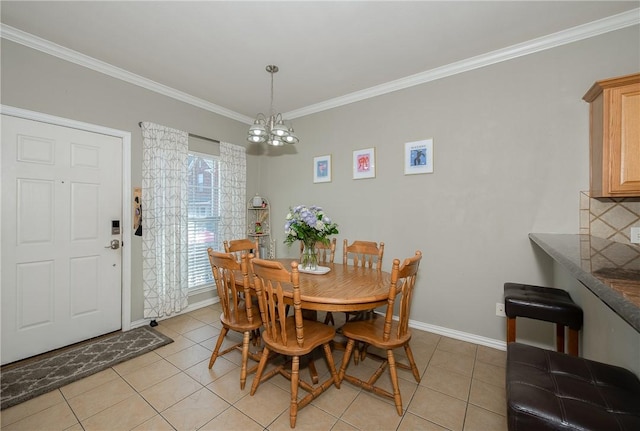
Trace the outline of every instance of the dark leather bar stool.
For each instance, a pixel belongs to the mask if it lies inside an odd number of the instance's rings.
[[[583,322],[583,313],[581,308],[574,302],[566,291],[554,288],[507,282],[504,286],[505,313],[507,317],[507,343],[516,342],[516,317],[523,317],[556,323],[556,350],[564,353],[565,341],[565,327],[569,327],[568,348],[568,353],[578,357],[578,334]]]
[[[507,421],[509,431],[573,430],[630,431],[640,430],[640,380],[629,370],[616,366],[572,356],[519,343],[510,343],[507,347],[506,381]]]

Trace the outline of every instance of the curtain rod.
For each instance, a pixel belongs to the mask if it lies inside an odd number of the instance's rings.
[[[192,137],[208,141],[216,143],[218,143],[219,145],[220,141],[218,140],[202,136],[190,133],[188,133],[189,137]],[[140,122],[138,124],[140,128],[142,126],[142,122]]]

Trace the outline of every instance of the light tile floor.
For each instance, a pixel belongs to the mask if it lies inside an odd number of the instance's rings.
[[[262,383],[253,397],[249,395],[253,375],[249,375],[244,391],[239,388],[240,352],[234,351],[218,359],[212,370],[208,370],[208,361],[220,330],[218,305],[214,305],[159,322],[157,329],[175,340],[171,344],[1,412],[2,431],[33,430],[159,430],[289,430],[289,381],[280,375]],[[296,430],[406,430],[497,431],[506,430],[505,373],[506,352],[413,329],[411,346],[423,379],[418,385],[409,371],[399,370],[404,415],[398,416],[392,401],[360,389],[345,381],[339,390],[332,387],[298,413]],[[367,378],[379,364],[373,359],[368,358],[356,366],[351,362],[348,373]],[[329,372],[323,360],[317,360],[316,365],[321,376]],[[386,372],[377,383],[390,389],[390,381]],[[343,351],[337,350],[333,354],[338,367],[341,361]],[[333,313],[338,325],[342,313]],[[308,380],[308,373],[304,369],[300,376]],[[233,339],[241,340],[238,334],[232,334]],[[404,351],[399,348],[397,357]]]

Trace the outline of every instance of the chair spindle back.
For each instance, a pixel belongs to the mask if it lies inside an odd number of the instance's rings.
[[[239,263],[233,253],[219,253],[208,247],[208,254],[222,310],[227,319],[238,321],[239,313],[244,309],[249,323],[253,323],[253,319],[252,300],[245,300],[250,297],[250,288],[248,272],[248,256],[244,252],[241,256]],[[242,273],[242,288],[238,288],[237,275]]]
[[[391,335],[394,307],[397,297],[400,296],[399,315],[399,321],[396,335],[399,339],[407,333],[411,303],[417,274],[422,255],[421,251],[416,251],[413,257],[405,259],[400,267],[400,259],[394,259],[392,268],[391,279],[387,308],[385,315],[385,320],[383,338],[384,341],[388,341]]]
[[[381,241],[379,247],[376,242],[355,240],[350,246],[346,238],[343,242],[343,264],[347,265],[350,258],[352,260],[353,266],[360,267],[367,267],[372,268],[375,261],[375,266],[377,270],[381,270],[384,251],[384,243]]]
[[[256,239],[244,238],[246,239],[226,240],[224,242],[224,248],[226,253],[234,253],[237,259],[240,258],[242,252],[245,252],[247,255],[251,253],[256,257],[260,258],[259,251],[259,243],[257,237]]]
[[[294,260],[291,264],[291,272],[287,271],[280,262],[254,258],[250,260],[251,271],[254,276],[254,286],[258,299],[264,330],[273,341],[286,347],[288,342],[287,331],[287,325],[294,323],[286,315],[286,305],[284,301],[283,284],[287,284],[293,286],[294,317],[296,341],[299,347],[304,347],[304,334],[299,283],[298,263]]]

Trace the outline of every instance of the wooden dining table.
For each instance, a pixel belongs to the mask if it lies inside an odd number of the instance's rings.
[[[357,267],[335,263],[323,263],[322,266],[330,268],[326,274],[315,274],[300,272],[299,278],[302,309],[320,311],[343,312],[354,312],[374,309],[387,303],[391,276],[390,273],[372,268]],[[293,303],[293,294],[292,287],[284,284],[283,288],[286,302]],[[285,269],[291,271],[291,264],[295,259],[273,259],[283,264]],[[238,273],[235,278],[241,283],[242,277]]]
[[[334,263],[326,263],[321,265],[330,269],[326,274],[315,274],[300,272],[299,279],[301,299],[301,308],[308,310],[339,312],[344,311],[352,312],[370,310],[383,305],[387,303],[391,274],[374,268],[358,267]],[[282,263],[287,270],[291,271],[291,262],[296,259],[274,259]],[[292,302],[292,287],[285,284],[283,288],[285,294]]]

